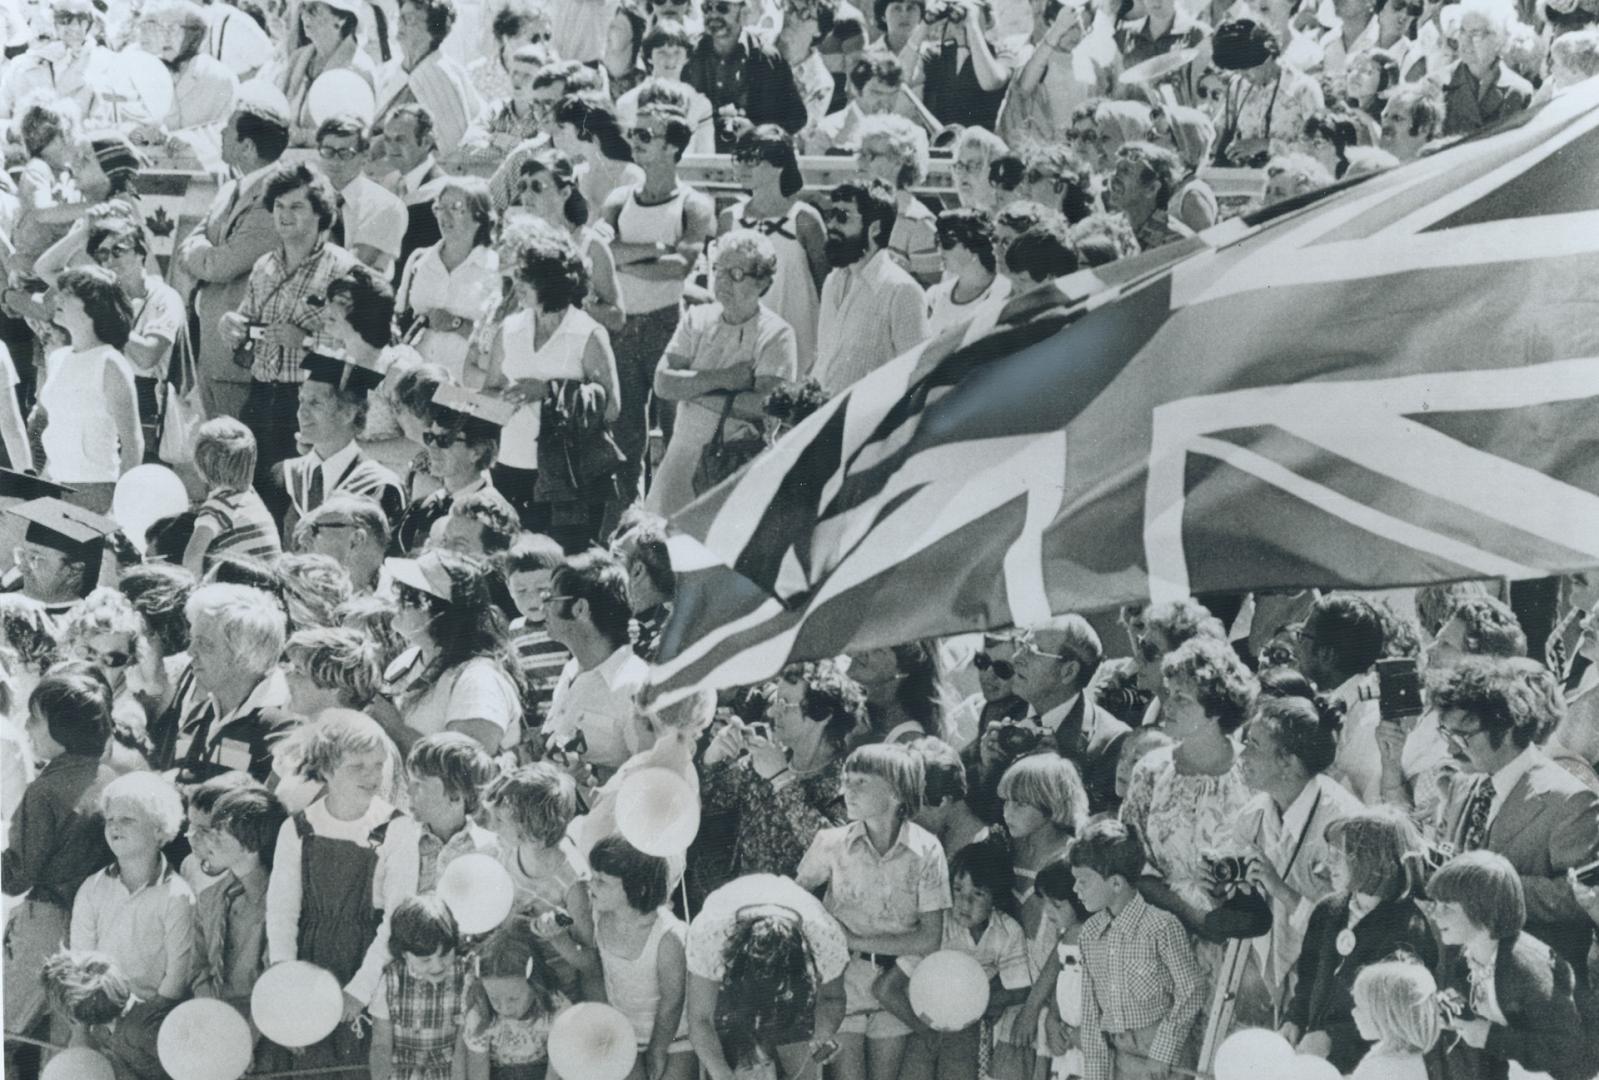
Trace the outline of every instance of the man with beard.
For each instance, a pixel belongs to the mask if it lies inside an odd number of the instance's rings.
[[[829,395],[835,395],[865,375],[927,338],[926,302],[922,288],[886,251],[897,216],[894,192],[880,181],[873,180],[862,183],[845,183],[833,188],[824,214],[827,224],[826,255],[832,270],[824,283],[820,303],[817,357],[812,375]]]
[[[754,125],[774,123],[791,133],[798,133],[808,121],[805,102],[795,82],[792,69],[773,48],[744,27],[748,0],[707,0],[703,6],[705,31],[692,53],[681,79],[708,98],[718,119],[730,112],[744,116]],[[732,153],[737,138],[725,123],[716,123],[716,152]]]

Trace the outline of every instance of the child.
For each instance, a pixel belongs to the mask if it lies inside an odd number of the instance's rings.
[[[1170,734],[1158,728],[1135,728],[1124,739],[1119,751],[1114,783],[1114,789],[1118,802],[1124,799],[1133,768],[1145,755],[1158,748],[1173,745],[1174,741]]]
[[[5,931],[4,1012],[6,1031],[28,1033],[44,1014],[46,1003],[37,973],[68,935],[72,901],[85,879],[111,860],[99,807],[103,790],[117,777],[101,760],[111,732],[111,695],[104,681],[86,673],[44,675],[30,694],[25,731],[36,758],[46,763],[24,792],[10,823],[9,844],[0,859],[0,882],[7,897],[26,896],[10,915]]]
[[[1434,923],[1445,949],[1438,967],[1441,996],[1460,1005],[1444,1022],[1460,1036],[1444,1057],[1445,1076],[1505,1076],[1506,1062],[1516,1062],[1528,1073],[1546,1072],[1556,1080],[1579,1080],[1592,1074],[1592,1062],[1586,1056],[1571,967],[1543,942],[1524,932],[1526,905],[1522,880],[1510,862],[1501,855],[1481,849],[1456,856],[1434,874],[1428,885]]]
[[[1429,967],[1437,961],[1438,951],[1434,936],[1414,898],[1421,839],[1407,818],[1394,808],[1371,808],[1334,821],[1326,829],[1326,871],[1334,890],[1312,909],[1296,965],[1297,978],[1280,1033],[1302,1053],[1326,1058],[1343,1073],[1351,1071],[1370,1047],[1353,1021],[1352,981],[1363,966],[1401,954],[1412,955]]]
[[[1036,890],[1045,911],[1044,927],[1055,935],[1054,945],[1033,988],[1016,1028],[1039,1032],[1036,1017],[1043,1015],[1042,1037],[1036,1039],[1039,1057],[1060,1059],[1057,1074],[1075,1078],[1084,1075],[1080,1037],[1083,970],[1080,931],[1088,916],[1077,897],[1070,859],[1061,857],[1042,867],[1037,877]],[[1059,1007],[1062,1001],[1076,1002],[1064,1011]]]
[[[1080,932],[1083,973],[1081,1041],[1085,1080],[1166,1076],[1179,1057],[1203,1004],[1204,984],[1185,930],[1174,915],[1145,903],[1135,886],[1147,862],[1142,840],[1136,825],[1108,819],[1088,826],[1069,854],[1077,896],[1090,915]]]
[[[1437,986],[1431,973],[1417,962],[1387,961],[1365,966],[1354,981],[1354,1020],[1362,1038],[1374,1044],[1351,1075],[1351,1080],[1428,1080],[1424,1057],[1437,1041],[1440,1027],[1440,1010],[1436,996]]]
[[[846,1018],[837,1036],[841,1048],[834,1067],[839,1080],[891,1080],[898,1075],[910,1028],[878,1003],[872,989],[880,972],[894,966],[901,956],[922,956],[937,950],[943,941],[944,914],[951,904],[948,868],[937,839],[910,820],[919,811],[925,780],[921,759],[899,744],[872,744],[855,749],[845,761],[841,787],[849,825],[819,830],[799,865],[795,880],[809,891],[825,887],[824,904],[844,927],[853,956],[845,972]]]
[[[482,791],[498,774],[498,768],[477,740],[457,732],[444,731],[427,736],[413,745],[406,761],[411,811],[421,825],[418,856],[418,892],[432,892],[444,868],[461,854],[495,851],[496,836],[470,819],[478,810]]]
[[[281,554],[278,523],[252,486],[257,456],[257,443],[251,430],[235,418],[224,416],[205,421],[199,428],[194,452],[194,466],[207,488],[207,496],[198,509],[191,537],[183,556],[183,566],[198,578],[203,576],[211,559],[222,553],[241,554],[269,561]]]
[[[405,898],[393,910],[389,948],[393,957],[371,1002],[373,1026],[369,1063],[372,1080],[465,1080],[467,1056],[462,1023],[468,962],[458,953],[459,935],[455,919],[443,900],[432,894]]]
[[[400,854],[417,848],[418,825],[380,796],[393,746],[375,720],[347,710],[328,710],[289,739],[306,774],[324,785],[323,795],[282,824],[273,855],[266,910],[269,963],[299,959],[328,969],[345,988],[345,1021],[354,1021],[377,988],[388,960],[389,917],[402,898],[416,895],[417,860]],[[350,1024],[342,1024],[327,1038],[298,1057],[298,1068],[358,1064],[367,1058],[366,1049]]]
[[[212,825],[211,814],[218,800],[227,793],[242,787],[256,786],[258,782],[242,770],[229,770],[186,790],[187,824],[186,835],[170,846],[167,853],[170,860],[177,861],[181,874],[198,899],[206,889],[227,877],[225,872],[208,863],[201,850]]]
[[[166,1074],[160,1066],[157,1045],[159,1028],[166,1011],[138,1002],[113,958],[103,953],[62,950],[45,961],[39,981],[53,1010],[71,1032],[71,1046],[88,1046],[111,1062],[116,1076],[133,1080],[164,1080]]]
[[[595,949],[591,907],[586,883],[590,872],[568,829],[577,812],[577,789],[571,776],[547,761],[511,769],[491,783],[484,797],[499,844],[499,857],[515,884],[514,914],[532,919],[535,932],[554,953],[544,955],[568,997],[577,1000],[580,980],[587,1000],[603,1000],[603,979]]]
[[[542,534],[523,533],[503,556],[508,589],[521,615],[509,627],[516,659],[529,685],[530,704],[537,714],[529,717],[526,740],[543,741],[539,730],[550,703],[555,685],[570,654],[566,647],[550,638],[546,628],[543,594],[549,589],[552,572],[564,562],[564,552],[556,541]]]
[[[523,920],[507,920],[478,950],[476,976],[467,987],[464,1041],[468,1051],[469,1076],[474,1080],[543,1080],[546,1072],[548,1033],[554,1017],[569,1005],[543,960],[541,944]]]
[[[196,997],[219,998],[248,1015],[252,987],[266,965],[266,899],[273,852],[287,813],[275,795],[255,782],[225,792],[213,805],[207,829],[196,840],[202,860],[221,875],[219,884],[201,893],[197,905],[197,928],[193,992]]]
[[[625,1014],[632,1023],[640,1049],[635,1080],[689,1080],[696,1076],[696,1059],[686,1037],[686,924],[664,906],[669,898],[669,870],[667,860],[642,853],[617,834],[598,841],[589,856],[596,942],[602,966],[607,1001]]]
[[[1027,960],[1025,934],[1018,920],[1019,911],[1014,896],[1014,876],[1007,850],[995,840],[963,846],[950,861],[949,868],[953,907],[944,920],[942,948],[975,955],[989,980],[991,989],[985,1019],[996,1020],[1005,1009],[1026,1002],[1032,983]],[[917,958],[901,958],[896,966],[879,978],[875,995],[885,1008],[919,1033],[911,1038],[903,1070],[909,1076],[970,1077],[977,1076],[981,1025],[977,1022],[958,1032],[935,1032],[913,1011],[909,997],[910,981],[917,965]]]

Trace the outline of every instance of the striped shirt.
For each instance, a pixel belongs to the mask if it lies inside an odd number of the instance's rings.
[[[241,490],[213,490],[197,511],[196,525],[209,521],[219,530],[206,553],[206,563],[224,553],[248,556],[268,561],[273,560],[282,553],[278,532],[278,524],[253,488]]]
[[[529,699],[537,720],[530,719],[529,728],[540,726],[547,713],[556,683],[571,653],[564,646],[550,638],[543,623],[530,623],[525,617],[515,621],[510,628],[516,660],[530,687]]]

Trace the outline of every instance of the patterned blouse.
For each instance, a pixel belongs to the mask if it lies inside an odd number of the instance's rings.
[[[706,811],[732,811],[737,817],[736,837],[729,879],[749,873],[771,873],[792,877],[815,836],[821,829],[846,823],[840,788],[844,758],[838,756],[819,772],[797,779],[775,793],[769,781],[756,774],[746,758],[722,761],[702,769],[701,798]]]
[[[451,1080],[456,1042],[461,1034],[468,961],[458,953],[448,974],[437,983],[410,976],[403,958],[392,962],[385,968],[382,994],[373,1000],[372,1011],[373,1018],[390,1020],[393,1030],[392,1079],[397,1080]]]

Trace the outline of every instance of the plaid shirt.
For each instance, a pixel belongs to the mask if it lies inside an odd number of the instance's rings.
[[[1146,904],[1142,897],[1135,895],[1121,914],[1113,919],[1107,910],[1096,913],[1081,927],[1080,944],[1084,968],[1081,1039],[1085,1080],[1111,1080],[1112,1052],[1105,1035],[1160,1024],[1151,1048],[1151,1057],[1164,1064],[1173,1065],[1203,1004],[1204,985],[1185,931],[1174,915]]]
[[[394,960],[385,968],[382,994],[374,999],[372,1013],[375,1018],[390,1020],[393,1032],[392,1080],[451,1080],[456,1042],[462,1031],[467,964],[466,959],[457,953],[451,969],[441,981],[433,983],[413,977],[407,972],[405,959]]]
[[[356,260],[344,249],[331,243],[322,243],[290,272],[284,269],[281,249],[263,254],[252,270],[246,294],[238,312],[251,322],[260,324],[289,323],[311,332],[301,349],[293,350],[257,341],[252,379],[265,382],[302,383],[306,375],[299,367],[307,351],[337,357],[343,354],[337,340],[319,331],[328,282],[350,268]]]

